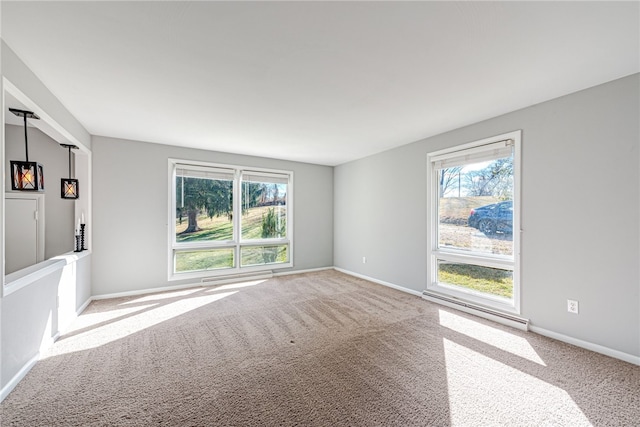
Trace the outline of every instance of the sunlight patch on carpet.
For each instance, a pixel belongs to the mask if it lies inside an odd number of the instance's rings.
[[[217,286],[216,286],[206,292],[211,292],[223,290],[238,289],[242,288],[255,286],[263,283],[268,280],[257,280],[253,281],[248,281]]]
[[[449,402],[452,425],[480,425],[479,420],[501,420],[501,425],[567,425],[576,426],[591,425],[588,419],[566,391],[541,379],[493,359],[443,337],[443,344],[445,357]]]
[[[194,288],[180,291],[170,292],[166,292],[144,296],[130,301],[127,301],[119,305],[125,305],[144,302],[157,301],[165,299],[176,298],[190,295],[197,292],[202,290],[204,288]]]
[[[156,306],[157,304],[148,304],[139,306],[112,310],[103,311],[92,313],[83,313],[75,320],[70,328],[65,333],[65,334],[87,328],[122,317]]]
[[[546,365],[533,348],[525,338],[487,325],[440,309],[439,312],[440,325],[470,337],[481,341],[486,344],[490,345],[544,366]]]
[[[61,340],[53,346],[45,358],[68,353],[81,351],[99,347],[123,338],[140,331],[149,328],[206,305],[237,293],[235,291],[197,297],[187,298],[165,305],[158,305],[154,308],[120,319]]]

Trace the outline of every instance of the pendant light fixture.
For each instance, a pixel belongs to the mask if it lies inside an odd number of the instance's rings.
[[[27,121],[28,118],[39,119],[37,115],[30,111],[9,108],[10,111],[17,116],[24,118],[25,148],[25,153],[26,161],[10,161],[12,186],[12,190],[25,191],[44,191],[43,165],[36,162],[30,162],[28,156]]]
[[[78,184],[78,180],[71,178],[71,150],[79,148],[77,146],[69,144],[59,144],[68,149],[69,178],[61,178],[61,198],[66,199],[79,199]]]

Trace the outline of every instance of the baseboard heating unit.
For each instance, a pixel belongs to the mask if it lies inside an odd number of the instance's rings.
[[[485,318],[524,331],[528,331],[529,320],[521,317],[501,312],[485,307],[467,302],[458,299],[427,291],[424,291],[422,297],[427,300],[436,303]]]
[[[268,279],[273,278],[273,271],[265,271],[264,272],[254,273],[244,273],[214,277],[205,278],[201,279],[201,283],[208,286],[213,286],[225,284],[230,283],[234,283],[242,281],[248,281]]]

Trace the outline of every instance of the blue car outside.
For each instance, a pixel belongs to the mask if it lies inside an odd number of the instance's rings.
[[[469,226],[477,229],[487,235],[493,235],[497,233],[512,234],[513,230],[513,201],[505,201],[498,203],[487,205],[472,209],[469,216],[468,221]]]

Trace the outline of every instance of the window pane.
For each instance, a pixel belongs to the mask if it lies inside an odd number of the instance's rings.
[[[241,266],[248,266],[269,264],[280,263],[284,263],[288,262],[288,245],[272,245],[268,246],[257,246],[241,247]]]
[[[180,251],[175,253],[175,273],[185,272],[231,268],[234,267],[234,248],[220,248],[218,249],[212,249],[188,251]]]
[[[288,185],[280,180],[270,180],[266,177],[259,179],[252,176],[250,181],[246,181],[243,175],[242,190],[242,203],[241,234],[243,239],[256,239],[283,238],[287,237],[287,195]]]
[[[480,253],[507,255],[513,255],[513,156],[496,159],[447,168],[438,169],[438,247],[460,249]]]
[[[233,201],[233,181],[226,179],[217,179],[210,177],[189,176],[189,171],[181,170],[182,174],[178,174],[176,178],[176,215],[175,224],[176,242],[211,241],[224,241],[233,239],[232,205]],[[199,171],[194,171],[193,175],[207,176]]]
[[[511,299],[513,294],[513,272],[509,270],[505,270],[468,264],[449,262],[438,259],[438,283],[452,285],[462,287],[471,290],[505,298]]]

